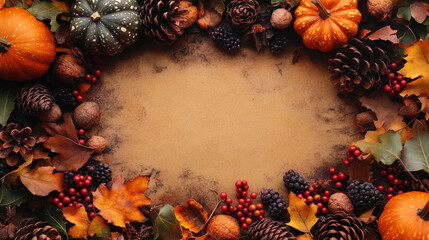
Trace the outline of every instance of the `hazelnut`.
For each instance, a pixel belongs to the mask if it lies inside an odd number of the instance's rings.
[[[97,125],[98,125],[100,120],[101,116],[98,104],[94,102],[85,102],[81,104],[75,109],[73,119],[74,117],[74,122],[77,128],[81,128],[87,130],[91,129]]]
[[[291,13],[285,9],[284,8],[280,8],[278,9],[277,9],[272,13],[270,21],[272,26],[277,29],[284,29],[288,27],[292,21],[293,18]]]
[[[61,118],[62,114],[61,108],[56,104],[54,104],[51,109],[51,110],[45,113],[43,113],[37,116],[40,121],[45,122],[55,122],[59,120]]]
[[[391,0],[368,0],[367,3],[367,8],[370,16],[378,20],[383,21],[390,19],[392,15],[393,9],[393,1]]]
[[[106,146],[106,142],[105,138],[104,138],[100,136],[93,136],[88,140],[87,144],[90,148],[94,148],[94,151],[96,154],[100,154],[105,150]]]
[[[353,206],[350,200],[346,194],[342,193],[336,193],[332,195],[331,195],[328,202],[328,208],[330,211],[330,212],[334,213],[342,211],[348,213],[352,213],[353,211]]]

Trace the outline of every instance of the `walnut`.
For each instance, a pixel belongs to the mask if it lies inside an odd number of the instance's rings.
[[[334,213],[342,211],[348,213],[352,213],[353,211],[353,206],[350,200],[346,194],[342,193],[336,193],[332,195],[331,195],[328,202],[328,208],[332,214],[333,213]]]
[[[391,0],[368,0],[367,3],[367,8],[370,15],[372,17],[378,20],[383,21],[390,19],[392,15],[393,9],[393,1]]]
[[[280,8],[278,9],[277,9],[272,13],[270,21],[272,26],[277,29],[284,29],[288,27],[292,21],[293,18],[291,13],[285,9],[284,8]]]
[[[86,130],[92,129],[94,127],[99,124],[99,123],[101,116],[98,104],[94,102],[85,102],[81,104],[75,109],[73,119],[74,117],[74,122],[78,128],[82,128]]]
[[[94,152],[97,154],[100,154],[105,150],[106,146],[106,142],[105,138],[104,138],[100,136],[93,136],[88,140],[87,144],[89,147],[94,148]]]

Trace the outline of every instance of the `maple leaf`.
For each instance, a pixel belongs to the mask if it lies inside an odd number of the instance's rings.
[[[192,199],[188,201],[187,201],[186,205],[176,206],[174,209],[174,213],[176,218],[180,223],[183,227],[191,231],[191,232],[198,233],[203,229],[206,223],[208,218],[208,214],[207,213],[202,206],[202,205],[197,202],[193,199]]]
[[[296,196],[294,193],[290,192],[289,195],[289,204],[288,211],[290,215],[290,222],[286,224],[300,231],[305,233],[309,233],[311,229],[316,223],[319,220],[316,216],[317,210],[317,206],[313,204],[306,205],[303,199]]]
[[[174,208],[170,205],[167,204],[160,209],[159,213],[155,216],[152,217],[156,220],[154,220],[154,240],[160,240],[181,239],[182,237],[182,232],[180,223],[179,223],[175,217],[174,212]]]
[[[89,222],[88,216],[83,205],[82,205],[78,207],[74,206],[70,207],[64,207],[63,210],[63,214],[66,220],[75,225],[71,227],[70,227],[68,231],[68,235],[75,238],[82,238],[87,239],[88,226]]]
[[[91,221],[88,227],[88,235],[92,237],[97,237],[97,239],[111,239],[111,232],[109,226],[106,222],[100,215],[96,215]]]
[[[404,146],[404,155],[403,153],[404,158],[403,160],[405,165],[409,171],[416,171],[423,170],[429,173],[429,133],[426,126],[425,122],[421,121],[416,121],[413,126],[413,137],[406,142]]]
[[[42,166],[21,175],[20,176],[21,181],[26,188],[34,195],[41,196],[47,196],[51,192],[56,190],[61,191],[65,190],[67,187],[64,180],[64,173],[56,172],[58,173],[53,173],[55,167],[49,166]]]
[[[384,40],[389,41],[395,44],[399,43],[399,40],[396,34],[398,30],[394,30],[390,27],[392,26],[385,26],[370,34],[370,35],[366,37],[371,40]]]
[[[408,83],[404,90],[400,94],[402,97],[409,96],[413,94],[417,96],[424,94],[429,94],[429,43],[423,40],[421,40],[416,42],[409,46],[407,45],[401,45],[404,49],[405,59],[407,62],[404,67],[397,72],[409,78],[416,79],[415,81]]]
[[[148,187],[149,177],[145,176],[139,176],[134,179],[125,183],[123,177],[118,177],[113,184],[110,190],[104,185],[100,185],[97,190],[93,195],[94,197],[94,206],[100,210],[99,214],[110,223],[120,227],[125,227],[126,223],[131,222],[141,222],[145,220],[145,216],[140,212],[139,207],[150,204],[151,200],[143,194]]]
[[[391,165],[395,160],[400,159],[402,148],[402,144],[400,135],[396,131],[390,130],[378,136],[379,142],[376,143],[372,142],[358,142],[357,146],[364,152],[373,154],[374,157],[377,162],[382,162],[386,165]]]

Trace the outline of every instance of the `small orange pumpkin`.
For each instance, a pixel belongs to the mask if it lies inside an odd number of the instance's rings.
[[[54,37],[46,25],[39,21],[26,10],[18,7],[4,8],[0,10],[0,79],[15,81],[23,81],[40,77],[46,73],[54,59],[56,54]]]
[[[429,193],[421,192],[409,192],[393,197],[386,205],[383,212],[380,217],[378,223],[379,230],[382,237],[382,239],[391,240],[404,240],[408,239],[417,240],[425,240],[429,239]]]
[[[302,36],[304,44],[311,49],[318,49],[324,52],[328,52],[335,48],[340,47],[357,34],[359,24],[361,20],[361,15],[357,7],[358,0],[301,0],[299,5],[295,11],[295,19],[294,28],[297,33]]]

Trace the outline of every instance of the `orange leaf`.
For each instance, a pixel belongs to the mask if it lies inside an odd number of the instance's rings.
[[[106,222],[101,216],[97,215],[92,219],[92,220],[88,228],[88,235],[91,236],[97,236],[98,238],[105,239],[111,238],[111,234],[109,226]]]
[[[174,209],[174,213],[177,219],[183,227],[191,231],[191,232],[198,233],[203,229],[206,222],[207,222],[208,216],[207,212],[204,209],[201,204],[192,199],[188,201],[187,201],[186,205],[176,206]]]
[[[314,238],[309,234],[304,234],[299,236],[295,239],[298,240],[313,240]]]
[[[174,17],[175,25],[181,28],[187,28],[189,27],[197,20],[198,16],[198,11],[197,7],[192,4],[191,2],[185,0],[181,0],[179,4],[178,13],[176,17]]]
[[[289,195],[289,204],[288,211],[290,215],[290,222],[286,224],[300,231],[305,233],[309,233],[311,229],[316,223],[319,220],[316,216],[317,210],[317,206],[313,204],[307,206],[302,198],[297,197],[294,193],[290,192]]]
[[[209,27],[213,28],[215,27],[222,21],[222,17],[220,13],[219,13],[215,10],[211,8],[207,9],[204,9],[204,11],[199,11],[204,13],[202,15],[197,21],[197,22],[201,29],[208,29]]]
[[[55,190],[62,191],[66,189],[66,186],[64,180],[64,173],[53,173],[55,167],[49,166],[43,166],[35,169],[29,172],[25,173],[20,176],[21,181],[26,188],[33,194],[39,196],[47,196],[51,192]]]
[[[143,194],[148,187],[149,177],[145,176],[139,176],[132,180],[128,181],[124,184],[124,179],[121,177],[117,178],[110,190],[104,185],[100,185],[96,192],[94,192],[94,206],[100,210],[99,214],[110,223],[120,227],[125,227],[125,224],[129,222],[142,222],[145,220],[145,216],[140,212],[139,207],[150,204],[151,200]]]
[[[71,207],[67,207],[63,208],[63,214],[66,220],[75,225],[70,228],[69,227],[68,234],[71,236],[75,238],[83,238],[87,239],[88,226],[89,222],[88,216],[86,211],[85,210],[83,205],[82,205],[78,207],[73,206]]]
[[[401,74],[409,78],[419,78],[412,82],[407,84],[407,85],[400,95],[404,97],[405,96],[409,96],[413,94],[417,96],[424,94],[429,94],[429,43],[423,40],[420,40],[409,46],[407,45],[401,45],[404,49],[404,54],[408,56],[404,58],[408,61],[403,68],[398,72]]]
[[[91,86],[91,84],[86,82],[81,82],[78,84],[78,88],[81,95],[85,94],[90,88]]]

